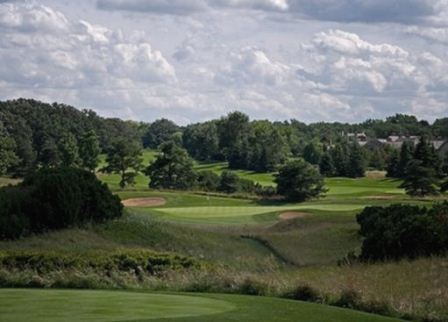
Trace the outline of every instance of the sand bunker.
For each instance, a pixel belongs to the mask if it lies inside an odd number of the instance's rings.
[[[309,216],[309,214],[308,213],[293,211],[288,211],[290,212],[285,212],[281,214],[280,214],[279,218],[282,220],[289,220],[297,218],[303,218]]]
[[[364,197],[361,199],[374,200],[392,200],[397,198],[397,196],[391,195],[376,195],[372,196]]]
[[[162,206],[166,204],[166,200],[163,198],[136,198],[132,199],[128,199],[121,202],[126,207],[149,207]]]

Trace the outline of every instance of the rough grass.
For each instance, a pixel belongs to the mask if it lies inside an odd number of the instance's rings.
[[[286,321],[309,322],[328,322],[330,318],[332,322],[390,322],[398,320],[347,310],[307,303],[279,299],[229,295],[213,295],[209,294],[199,295],[147,293],[132,292],[88,291],[2,289],[0,293],[0,301],[4,304],[0,308],[0,314],[3,322],[49,322],[64,321],[69,322],[93,320],[98,322],[115,321],[193,321],[197,322],[204,321]]]

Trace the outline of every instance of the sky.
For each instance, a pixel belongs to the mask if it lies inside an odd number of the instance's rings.
[[[217,118],[237,109],[255,119],[287,120],[296,119],[307,123],[321,121],[357,122],[372,118],[382,118],[398,113],[411,114],[430,121],[448,115],[448,0],[77,0],[0,0],[0,100],[22,97],[69,104],[79,108],[92,109],[103,116],[151,122],[162,117],[172,119],[180,125]]]

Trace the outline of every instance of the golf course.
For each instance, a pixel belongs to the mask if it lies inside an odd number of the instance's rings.
[[[421,292],[443,289],[443,285],[436,286],[428,275],[422,273],[427,265],[425,261],[409,266],[405,262],[392,265],[380,265],[337,267],[336,263],[351,251],[358,252],[360,245],[355,217],[364,207],[396,203],[430,205],[434,200],[426,198],[417,199],[406,196],[397,180],[385,178],[381,173],[372,173],[361,179],[333,178],[326,179],[327,192],[324,197],[302,203],[298,203],[191,192],[148,190],[147,178],[140,174],[134,186],[119,190],[117,176],[99,174],[99,178],[110,185],[126,207],[123,219],[84,229],[70,229],[27,238],[12,242],[0,242],[0,250],[16,252],[20,256],[37,256],[67,257],[69,262],[78,261],[79,256],[96,257],[90,250],[98,249],[105,253],[120,251],[137,251],[148,248],[154,251],[188,255],[201,260],[207,267],[194,271],[170,270],[157,277],[122,272],[126,277],[106,277],[81,263],[41,277],[35,275],[33,266],[24,267],[25,274],[6,270],[0,271],[0,277],[7,280],[6,284],[18,286],[37,285],[48,287],[105,288],[128,287],[141,289],[141,283],[146,291],[128,292],[116,290],[57,290],[1,289],[0,294],[0,315],[5,322],[35,321],[39,322],[66,321],[298,321],[310,322],[319,321],[399,321],[395,319],[325,305],[341,302],[337,298],[346,291],[347,278],[356,292],[363,290],[364,302],[379,301],[393,305],[414,300],[416,288]],[[319,304],[280,299],[291,283],[297,285],[309,285],[316,290]],[[244,177],[273,184],[273,175],[246,172],[238,173]],[[413,306],[413,311],[434,309],[443,312],[446,301],[442,299],[435,307]],[[403,284],[408,282],[400,272],[407,271],[417,278],[403,293]],[[219,173],[225,169],[222,164],[197,164],[196,167],[207,167]],[[439,274],[446,260],[433,259],[434,274]],[[217,292],[265,295],[269,297],[214,294]],[[149,162],[156,154],[148,150],[144,155]],[[391,288],[391,280],[402,282]]]

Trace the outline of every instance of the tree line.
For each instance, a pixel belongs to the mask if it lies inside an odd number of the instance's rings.
[[[0,175],[7,174],[21,177],[42,167],[74,166],[93,171],[98,167],[100,153],[107,154],[107,166],[103,170],[107,172],[119,172],[122,178],[121,187],[132,183],[135,176],[141,169],[139,162],[141,148],[157,149],[161,144],[170,141],[185,149],[192,158],[198,161],[227,161],[230,169],[245,169],[260,172],[276,171],[289,160],[300,158],[317,167],[324,176],[362,177],[368,168],[389,169],[397,156],[395,150],[389,146],[377,145],[362,147],[355,142],[349,142],[344,134],[365,132],[369,137],[384,137],[390,135],[421,135],[429,138],[448,137],[448,118],[436,120],[433,124],[418,120],[413,116],[397,114],[384,120],[368,120],[360,124],[324,123],[305,124],[296,120],[277,122],[262,120],[251,121],[248,116],[240,112],[233,112],[218,119],[182,127],[167,119],[160,119],[150,124],[146,123],[103,118],[90,110],[79,110],[63,104],[46,104],[35,100],[19,99],[0,103]]]

